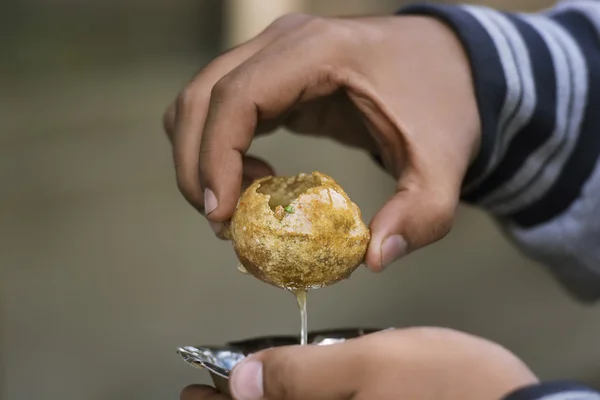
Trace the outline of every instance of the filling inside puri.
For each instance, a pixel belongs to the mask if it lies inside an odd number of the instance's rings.
[[[257,193],[269,195],[269,207],[275,212],[276,216],[282,212],[294,213],[290,203],[311,188],[316,187],[321,185],[321,179],[313,174],[306,174],[302,173],[292,177],[272,177],[261,183],[260,187],[257,189]]]

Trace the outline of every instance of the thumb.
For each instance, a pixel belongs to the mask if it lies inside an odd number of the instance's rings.
[[[361,375],[360,371],[361,363],[359,356],[352,348],[343,343],[326,346],[294,346],[275,348],[251,355],[235,367],[232,373],[230,384],[230,390],[234,399],[239,400],[258,400],[262,399],[279,400],[299,400],[314,399],[333,400],[350,398],[359,386]]]
[[[459,190],[455,189],[450,185],[430,185],[406,184],[409,179],[404,179],[400,184],[396,194],[380,209],[371,222],[370,227],[372,234],[372,238],[365,257],[365,262],[370,269],[376,272],[380,272],[392,262],[415,250],[441,239],[450,231],[459,200]]]

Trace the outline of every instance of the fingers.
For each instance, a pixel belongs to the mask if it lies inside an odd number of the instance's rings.
[[[176,103],[176,112],[177,118],[175,122],[172,136],[173,152],[178,187],[186,199],[194,206],[200,209],[203,205],[203,193],[198,174],[198,161],[202,132],[206,118],[210,93],[213,84],[223,74],[228,72],[229,68],[233,68],[240,58],[248,55],[243,52],[243,47],[228,57],[229,62],[221,61],[217,66],[211,65],[192,82],[179,96]]]
[[[244,156],[242,161],[243,165],[243,174],[241,184],[241,191],[245,190],[256,180],[263,177],[274,175],[275,173],[272,167],[264,161],[258,158],[250,156]],[[217,237],[224,240],[227,240],[227,235],[224,235],[224,222],[209,221],[209,225]],[[206,190],[204,202],[206,208],[205,212],[208,213],[214,209],[216,201],[214,194],[211,190]]]
[[[255,157],[249,156],[245,156],[243,159],[243,174],[242,189],[246,188],[255,180],[262,177],[270,175],[274,175],[274,171],[272,167],[264,161]],[[175,132],[176,114],[176,104],[172,103],[168,108],[163,117],[163,126],[169,140],[173,144]],[[204,205],[204,201],[195,203],[196,208],[203,210],[202,209]],[[217,228],[219,225],[215,225]]]
[[[202,211],[204,204],[204,196],[199,177],[198,170],[199,152],[211,97],[216,83],[220,81],[223,77],[277,38],[287,29],[291,29],[309,17],[299,15],[291,15],[280,18],[256,37],[224,54],[211,63],[195,77],[193,81],[182,91],[175,102],[174,109],[176,117],[174,123],[171,116],[173,112],[170,108],[164,118],[170,124],[172,133],[167,132],[172,141],[178,187],[186,199],[195,207]]]
[[[237,400],[283,399],[289,400],[324,399],[331,400],[351,398],[353,393],[359,387],[364,376],[363,371],[362,355],[357,351],[361,348],[344,343],[330,346],[299,346],[285,347],[268,350],[251,356],[234,368],[230,384],[230,389],[233,397]]]
[[[219,393],[215,388],[209,386],[199,385],[192,385],[183,389],[180,396],[180,400],[230,400],[229,397]]]
[[[230,217],[237,203],[239,195],[242,172],[242,157],[250,146],[259,122],[263,119],[273,120],[290,111],[295,104],[332,93],[339,85],[339,81],[332,73],[332,58],[336,50],[324,45],[320,46],[317,51],[310,43],[300,40],[303,36],[299,35],[297,44],[292,37],[280,42],[274,42],[267,48],[259,52],[219,81],[213,88],[200,151],[200,178],[203,185],[214,193],[218,205],[207,217],[213,221],[225,221]],[[300,29],[321,29],[318,22],[310,22]]]
[[[396,260],[417,249],[441,239],[450,231],[459,199],[459,193],[452,185],[442,184],[436,184],[440,180],[413,180],[410,173],[401,179],[397,193],[380,209],[371,222],[370,226],[372,237],[365,259],[367,265],[371,270],[379,272]]]
[[[167,111],[164,118],[165,128],[173,146],[173,151],[178,187],[186,199],[197,209],[202,210],[204,205],[204,196],[198,173],[198,162],[201,139],[207,115],[211,92],[214,84],[230,71],[257,52],[272,39],[272,35],[266,31],[253,39],[218,58],[197,75],[194,79],[181,93],[174,104]]]

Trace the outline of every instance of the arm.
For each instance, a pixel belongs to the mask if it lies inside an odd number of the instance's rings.
[[[482,130],[481,148],[465,179],[462,194],[463,201],[483,208],[493,215],[507,235],[525,254],[546,265],[574,296],[584,301],[600,299],[600,117],[600,1],[566,1],[546,12],[538,14],[503,13],[489,8],[471,6],[413,5],[400,10],[400,14],[433,16],[449,25],[460,39],[470,59]]]

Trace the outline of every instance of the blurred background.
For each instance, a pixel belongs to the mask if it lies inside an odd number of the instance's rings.
[[[175,184],[170,148],[161,128],[162,112],[183,86],[202,66],[224,49],[255,34],[276,17],[289,11],[304,11],[323,15],[392,12],[403,3],[398,0],[22,0],[3,5],[0,73],[0,396],[4,400],[176,399],[181,388],[193,382],[208,382],[207,373],[186,366],[175,353],[177,346],[217,343],[264,334],[298,333],[299,317],[293,296],[239,273],[231,246],[214,238],[206,222],[180,197]],[[577,379],[600,387],[600,309],[575,303],[541,267],[521,257],[504,239],[486,216],[475,210],[461,209],[455,229],[446,239],[400,262],[381,276],[360,269],[349,281],[309,294],[309,329],[426,325],[451,326],[496,340],[521,356],[543,378]],[[269,159],[282,175],[318,169],[335,177],[362,209],[367,222],[392,192],[393,184],[365,155],[324,142],[281,134],[257,141],[251,152]],[[509,9],[532,10],[552,4],[547,1],[479,1],[479,3]]]

